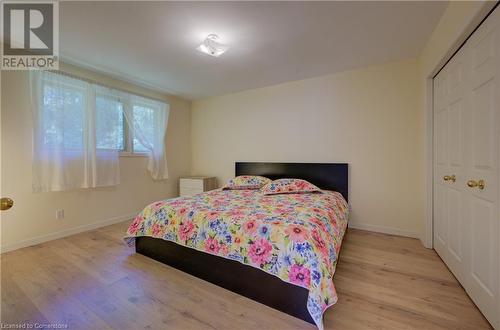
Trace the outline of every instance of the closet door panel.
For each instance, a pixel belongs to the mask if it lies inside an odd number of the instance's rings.
[[[449,62],[448,81],[449,90],[447,99],[448,113],[447,121],[448,131],[447,141],[448,149],[448,167],[451,175],[455,175],[457,180],[448,186],[461,191],[461,183],[463,180],[463,172],[465,167],[464,150],[465,135],[463,122],[464,114],[464,108],[466,92],[466,85],[464,79],[464,62],[466,59],[464,54],[458,54]]]
[[[499,105],[497,100],[498,77],[491,77],[489,73],[484,79],[484,82],[474,87],[472,92],[471,123],[471,135],[470,139],[472,150],[472,166],[470,174],[472,180],[484,180],[485,184],[485,189],[472,189],[471,192],[478,197],[488,200],[492,202],[496,202],[497,194],[497,168],[498,156],[497,141],[498,135],[497,108]]]
[[[463,123],[462,125],[463,111],[462,100],[460,99],[453,103],[450,107],[448,118],[449,130],[448,134],[449,148],[449,163],[450,167],[459,168],[463,168],[463,149],[462,145],[463,143],[462,139],[463,135]]]
[[[480,198],[473,197],[471,204],[471,214],[472,226],[470,244],[471,251],[470,256],[470,263],[469,284],[465,286],[466,290],[491,324],[498,322],[497,306],[498,292],[498,244],[497,209],[495,204]]]
[[[443,181],[443,177],[448,174],[448,112],[446,107],[445,109],[439,112],[435,116],[435,179],[435,183],[440,184],[444,184],[447,183]]]
[[[482,201],[478,199],[473,204],[471,209],[475,222],[472,227],[472,234],[471,275],[476,284],[481,287],[485,294],[490,297],[493,297],[496,287],[494,276],[494,270],[491,266],[494,262],[493,246],[494,232],[495,229],[491,220],[495,216],[495,211],[489,202]]]
[[[448,220],[448,207],[447,188],[440,184],[436,184],[434,196],[435,194],[434,221],[434,242],[436,251],[441,254],[445,252],[447,244]]]
[[[434,113],[434,176],[434,246],[435,250],[446,258],[448,235],[448,208],[447,183],[443,178],[448,174],[448,109],[447,98],[448,92],[446,71],[434,80]]]
[[[461,192],[465,192],[466,173],[465,173],[468,161],[465,154],[466,136],[466,124],[465,120],[466,116],[465,110],[467,105],[467,100],[463,96],[455,99],[449,106],[447,122],[448,126],[448,170],[451,175],[455,175],[455,180],[448,185],[450,189]],[[462,83],[462,94],[464,88]]]
[[[447,112],[447,87],[446,85],[447,81],[445,72],[434,80],[434,125],[435,147],[434,153],[435,165],[440,168],[446,167],[448,162],[447,141],[447,131],[448,127]],[[439,183],[439,180],[435,181]]]
[[[464,204],[465,194],[463,185],[465,168],[464,149],[465,135],[463,121],[464,116],[465,92],[466,87],[464,81],[464,56],[459,55],[450,62],[450,68],[448,74],[449,89],[448,98],[447,123],[447,139],[448,159],[447,170],[450,175],[454,175],[456,181],[448,181],[446,185],[448,216],[448,236],[446,261],[449,268],[459,280],[463,281],[465,272],[464,249],[464,232],[463,228],[464,224]]]
[[[451,258],[448,262],[454,263],[449,265],[457,277],[462,278],[463,276],[463,268],[461,265],[463,261],[463,219],[464,210],[462,209],[463,203],[462,192],[452,188],[447,188],[448,206],[448,230],[449,234],[448,245],[448,250]]]
[[[498,181],[499,134],[498,113],[500,105],[500,50],[500,13],[498,8],[485,22],[467,42],[470,49],[470,99],[471,103],[469,111],[470,125],[470,132],[468,136],[470,148],[470,166],[467,171],[470,180],[477,182],[482,179],[485,185],[483,189],[479,187],[468,187],[470,205],[468,219],[471,228],[469,242],[470,258],[468,272],[469,281],[465,287],[471,297],[492,325],[498,327],[499,295],[499,224]]]
[[[464,275],[464,219],[463,207],[464,201],[464,190],[462,184],[464,180],[465,159],[464,148],[464,114],[465,68],[463,55],[455,56],[436,78],[435,85],[435,192],[435,240],[436,244],[435,249],[457,278],[463,279]]]

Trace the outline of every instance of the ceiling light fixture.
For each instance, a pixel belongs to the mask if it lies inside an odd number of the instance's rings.
[[[207,36],[207,37],[200,46],[199,45],[196,49],[201,52],[209,55],[214,57],[218,57],[228,50],[229,47],[218,42],[219,37],[215,34],[211,34]]]

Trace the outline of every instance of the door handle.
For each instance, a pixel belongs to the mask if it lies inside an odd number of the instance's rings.
[[[454,175],[445,175],[443,178],[444,181],[450,181],[455,182],[456,180],[456,176]]]
[[[2,211],[10,209],[14,204],[14,201],[10,198],[1,198],[0,201],[0,210]]]
[[[483,190],[485,187],[485,181],[481,179],[482,180],[474,181],[476,180],[471,180],[467,181],[467,186],[471,188],[473,188],[477,187],[481,190]]]

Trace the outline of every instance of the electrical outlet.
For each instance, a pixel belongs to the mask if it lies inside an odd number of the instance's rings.
[[[56,210],[56,219],[64,219],[64,210],[62,209],[58,209],[60,210]]]

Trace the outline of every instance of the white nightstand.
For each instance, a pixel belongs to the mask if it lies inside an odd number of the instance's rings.
[[[180,178],[179,187],[180,192],[180,196],[187,196],[215,189],[217,188],[216,177],[192,176],[190,177],[184,177]]]

